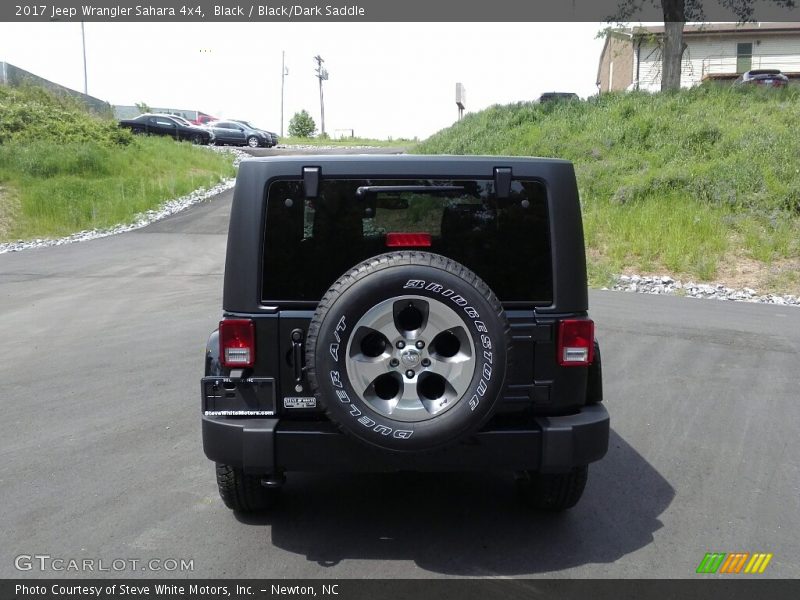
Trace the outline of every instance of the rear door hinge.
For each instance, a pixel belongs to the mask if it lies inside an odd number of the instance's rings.
[[[495,191],[497,199],[502,199],[509,198],[511,190],[512,174],[512,169],[509,167],[494,167],[494,175]]]
[[[318,198],[319,193],[319,188],[321,173],[321,167],[303,167],[302,172],[305,196],[308,199]]]

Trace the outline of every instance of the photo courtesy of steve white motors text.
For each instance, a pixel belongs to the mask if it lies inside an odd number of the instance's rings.
[[[286,585],[278,583],[258,586],[234,584],[230,585],[157,583],[153,584],[123,584],[89,585],[58,583],[59,584],[37,585],[15,584],[15,597],[76,597],[99,598],[118,597],[141,598],[145,597],[186,596],[192,597],[207,596],[216,598],[249,596],[259,594],[269,594],[273,596],[337,596],[340,592],[340,584]]]

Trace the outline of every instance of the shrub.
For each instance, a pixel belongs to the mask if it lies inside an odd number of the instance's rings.
[[[14,142],[61,143],[76,143],[91,142],[106,145],[128,145],[132,140],[131,132],[119,129],[116,121],[108,117],[103,117],[89,113],[78,101],[72,98],[53,94],[42,88],[27,86],[16,88],[0,86],[0,145]]]
[[[316,130],[316,126],[314,120],[306,110],[301,110],[292,117],[289,124],[288,131],[289,135],[293,137],[301,137],[305,138],[312,137]]]

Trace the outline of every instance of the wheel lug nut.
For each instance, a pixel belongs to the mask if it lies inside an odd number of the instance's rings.
[[[405,346],[405,342],[401,340],[396,343],[396,347],[399,349],[403,349]]]
[[[393,359],[391,359],[390,364],[391,367],[397,367],[399,364],[399,360],[395,358]]]
[[[420,340],[418,340],[415,345],[416,347],[416,348],[420,349],[424,348],[425,344],[424,341]]]
[[[413,378],[415,374],[413,370],[407,370],[405,374],[408,379],[413,379]]]
[[[426,358],[422,360],[421,363],[423,367],[428,367],[431,365],[431,361],[428,359]]]

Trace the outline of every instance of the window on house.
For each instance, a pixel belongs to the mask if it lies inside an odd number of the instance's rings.
[[[737,43],[737,74],[741,74],[750,70],[752,66],[752,57],[753,43]]]

